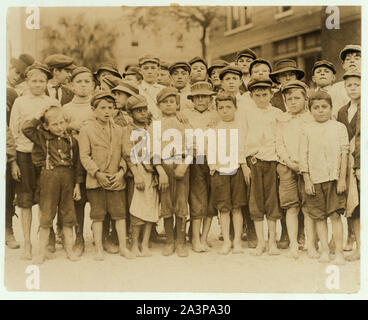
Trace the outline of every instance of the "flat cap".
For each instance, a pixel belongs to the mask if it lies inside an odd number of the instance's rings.
[[[308,87],[303,81],[297,80],[292,80],[294,81],[289,81],[288,83],[281,87],[281,91],[282,93],[287,90],[293,88],[298,88],[302,89],[306,92],[308,92],[309,88]]]
[[[119,78],[121,78],[121,76],[116,65],[110,62],[104,62],[106,63],[102,63],[98,68],[95,73],[94,72],[95,77],[102,71],[107,71],[114,75],[115,76]]]
[[[178,68],[182,68],[186,70],[190,73],[191,69],[191,67],[187,62],[181,61],[180,62],[176,62],[170,65],[169,70],[170,74],[172,74],[173,70],[177,69]]]
[[[237,75],[241,78],[243,73],[242,72],[240,68],[236,66],[229,65],[220,70],[219,75],[220,80],[222,80],[224,77],[226,73],[232,73]]]
[[[28,66],[32,65],[35,61],[33,57],[31,55],[27,54],[21,54],[18,59],[14,58],[11,59],[11,65],[20,73],[22,77],[25,77],[25,71]]]
[[[27,76],[27,75],[31,70],[35,70],[36,69],[41,71],[45,73],[48,79],[51,79],[52,77],[52,75],[47,65],[42,64],[38,62],[34,62],[33,64],[27,67],[25,71],[25,75]]]
[[[169,70],[170,65],[171,64],[165,61],[161,61],[160,64],[160,69],[167,70]]]
[[[194,63],[199,62],[203,63],[206,67],[207,69],[208,65],[207,62],[202,58],[198,56],[197,56],[193,58],[188,62],[191,67]]]
[[[227,61],[223,60],[215,60],[212,65],[208,68],[208,75],[211,75],[212,71],[217,68],[221,69],[229,65],[229,63]]]
[[[249,69],[249,73],[252,74],[252,70],[255,65],[258,64],[264,64],[268,66],[270,71],[271,72],[272,72],[272,68],[270,62],[266,60],[261,58],[258,58],[254,60],[250,63]]]
[[[157,102],[158,103],[162,102],[165,99],[170,96],[174,96],[177,97],[178,93],[177,89],[173,87],[165,87],[158,93],[156,98]]]
[[[256,88],[271,88],[272,86],[272,81],[267,79],[263,80],[259,80],[251,79],[248,84],[247,86],[249,91],[250,91]]]
[[[68,56],[61,54],[54,54],[47,57],[46,58],[44,62],[48,67],[51,70],[55,68],[73,70],[76,66],[72,58]]]
[[[128,98],[126,106],[127,111],[130,111],[136,108],[144,107],[148,107],[148,104],[146,98],[141,95],[135,95]]]
[[[123,74],[122,76],[125,78],[128,75],[138,75],[142,76],[141,73],[141,71],[139,67],[137,65],[136,67],[130,66]]]
[[[139,61],[139,66],[142,66],[144,63],[149,62],[158,63],[156,64],[160,65],[160,59],[152,55],[148,54],[145,55],[139,58],[138,63]]]
[[[351,44],[347,45],[341,50],[340,54],[340,58],[343,62],[345,60],[346,56],[348,53],[357,52],[361,52],[361,47],[360,45],[356,45]]]
[[[93,77],[92,71],[86,67],[82,67],[84,66],[80,67],[77,67],[72,71],[71,76],[71,80],[72,80],[79,74],[84,73],[88,73],[92,75]]]
[[[316,61],[312,69],[312,74],[314,74],[314,71],[318,68],[323,66],[328,68],[329,69],[335,74],[336,74],[336,70],[334,66],[330,61],[326,60],[319,60],[321,61]]]
[[[114,102],[115,100],[113,96],[112,96],[110,92],[106,91],[97,91],[93,96],[91,100],[91,105],[94,106],[96,102],[97,101],[103,99],[108,99],[108,98],[113,100]]]
[[[352,68],[350,69],[349,69],[344,73],[343,78],[344,80],[349,77],[357,77],[361,78],[361,70],[360,70],[356,68]]]
[[[240,59],[239,58],[244,56],[247,57],[254,59],[258,58],[257,57],[256,53],[252,50],[248,48],[247,48],[239,52],[238,53],[236,59],[236,61]]]
[[[120,91],[128,94],[132,96],[133,95],[138,95],[139,93],[139,89],[135,83],[131,81],[125,80],[121,80],[117,86],[111,89],[111,92]]]

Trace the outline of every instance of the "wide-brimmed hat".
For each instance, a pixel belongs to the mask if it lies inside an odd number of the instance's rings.
[[[180,62],[176,62],[170,65],[169,70],[169,71],[171,75],[173,71],[178,68],[182,68],[186,70],[190,73],[191,69],[191,67],[187,62],[183,61],[178,61]]]
[[[134,95],[138,95],[139,93],[139,89],[134,82],[125,80],[121,80],[117,86],[111,89],[111,92],[118,91],[120,91],[128,94],[132,96]]]
[[[346,45],[341,51],[340,54],[340,58],[343,62],[345,60],[346,56],[348,53],[357,52],[361,52],[361,47],[360,45],[356,45],[348,44],[350,45]]]
[[[95,78],[101,71],[107,71],[111,73],[115,76],[119,78],[121,78],[121,76],[116,66],[112,63],[107,62],[100,65],[94,74]]]
[[[241,78],[243,74],[241,69],[240,68],[236,66],[229,65],[220,70],[219,75],[220,80],[222,80],[224,77],[226,73],[231,73],[239,75],[240,79]]]
[[[192,100],[194,96],[202,95],[206,95],[211,96],[216,94],[217,93],[212,90],[212,86],[209,82],[203,81],[198,81],[191,86],[191,93],[186,97],[191,100]]]
[[[250,75],[252,72],[252,68],[253,70],[254,65],[259,64],[264,64],[268,66],[270,71],[271,72],[272,72],[272,68],[270,62],[266,60],[261,58],[258,58],[254,60],[250,63],[249,70]]]
[[[144,107],[148,107],[148,105],[147,101],[145,97],[141,95],[135,95],[133,96],[132,96],[127,99],[126,108],[127,111],[130,111],[136,108]]]
[[[215,60],[212,65],[208,68],[208,75],[210,76],[213,70],[217,68],[221,69],[229,65],[229,63],[227,61],[223,60]]]
[[[33,64],[27,67],[25,71],[25,75],[27,75],[31,70],[35,70],[36,69],[41,71],[45,73],[46,74],[48,79],[51,79],[52,77],[52,75],[48,67],[45,65],[38,62],[34,62]]]
[[[276,76],[284,72],[292,71],[296,73],[297,79],[298,80],[303,79],[304,75],[305,74],[303,70],[297,68],[297,64],[295,60],[289,59],[284,59],[275,63],[275,71],[271,72],[270,75],[269,75],[273,82],[278,83],[277,78]]]
[[[25,70],[26,70],[28,66],[32,65],[35,61],[33,57],[31,55],[27,54],[21,54],[18,59],[16,58],[12,58],[11,61],[11,65],[20,73],[23,78],[25,77]]]

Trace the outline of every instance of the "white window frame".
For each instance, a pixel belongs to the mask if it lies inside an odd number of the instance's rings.
[[[231,21],[232,15],[232,8],[234,7],[227,7],[226,18],[226,30],[224,34],[226,36],[232,35],[239,32],[247,30],[253,27],[253,26],[252,22],[248,22],[247,25],[245,19],[245,14],[242,13],[241,15],[239,11],[238,10],[238,14],[240,14],[240,26],[236,28],[232,29],[231,30],[231,26],[232,20]],[[237,6],[233,8],[235,8],[239,9],[240,8],[245,8]],[[249,10],[249,7],[247,7],[247,10]]]
[[[285,11],[282,11],[282,6],[278,6],[277,9],[277,11],[275,15],[275,19],[278,20],[291,16],[293,14],[292,5],[289,10]]]

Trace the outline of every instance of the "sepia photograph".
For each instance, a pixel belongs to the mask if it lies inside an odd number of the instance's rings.
[[[3,290],[9,293],[30,292],[93,293],[170,293],[254,294],[358,294],[361,289],[360,240],[360,175],[362,6],[300,6],[290,0],[291,6],[193,6],[174,4],[167,6],[88,6],[50,6],[8,7],[6,14],[6,114],[1,118],[6,132],[3,224]]]

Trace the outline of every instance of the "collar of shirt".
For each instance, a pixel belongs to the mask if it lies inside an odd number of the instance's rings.
[[[142,80],[141,84],[140,85],[142,89],[146,90],[152,88],[160,88],[160,85],[156,83],[152,84],[147,83],[145,80]]]

